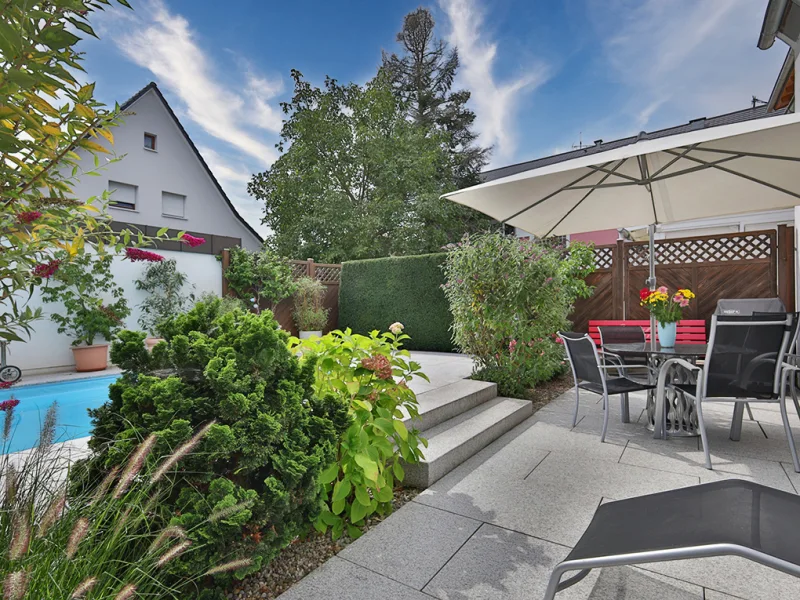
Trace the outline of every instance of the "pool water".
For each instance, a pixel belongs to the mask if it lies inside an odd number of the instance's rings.
[[[21,401],[14,410],[14,428],[9,453],[34,447],[38,440],[41,425],[48,409],[54,402],[58,402],[58,411],[55,441],[60,442],[88,436],[91,428],[91,421],[86,409],[99,407],[108,400],[108,389],[110,384],[117,380],[118,376],[114,375],[61,382],[15,387],[0,392],[0,401],[7,400],[13,397]],[[0,427],[4,415],[0,414]]]

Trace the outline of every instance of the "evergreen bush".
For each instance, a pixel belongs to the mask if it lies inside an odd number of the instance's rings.
[[[204,567],[240,557],[252,558],[252,563],[236,572],[237,577],[261,568],[316,519],[321,507],[319,475],[335,458],[335,447],[348,422],[347,405],[331,396],[322,401],[313,396],[314,362],[302,366],[287,348],[287,334],[281,331],[269,310],[256,315],[212,297],[197,303],[193,309],[164,323],[160,329],[165,339],[149,355],[142,346],[144,333],[123,331],[112,348],[112,360],[125,369],[121,378],[111,386],[109,403],[91,411],[94,427],[91,440],[90,481],[96,481],[121,463],[138,440],[156,432],[158,439],[154,454],[167,454],[170,449],[190,438],[194,430],[214,422],[194,452],[178,466],[172,494],[166,499],[174,513],[172,524],[185,528],[198,543],[198,550],[181,557],[175,563],[189,575]],[[209,516],[239,504],[246,508],[209,522]]]

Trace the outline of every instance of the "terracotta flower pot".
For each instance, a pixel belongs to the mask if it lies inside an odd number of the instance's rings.
[[[156,345],[162,341],[164,341],[163,338],[151,337],[147,337],[145,340],[145,344],[148,351],[148,352],[152,350]]]
[[[73,354],[76,365],[76,371],[81,372],[87,372],[105,370],[108,365],[108,344],[97,344],[97,345],[74,347],[72,349]]]

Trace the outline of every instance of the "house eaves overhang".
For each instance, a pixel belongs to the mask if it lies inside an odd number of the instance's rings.
[[[767,7],[758,42],[758,47],[763,50],[771,48],[775,40],[789,4],[791,0],[770,0]]]

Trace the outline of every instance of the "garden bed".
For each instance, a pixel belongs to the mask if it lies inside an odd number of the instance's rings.
[[[313,571],[354,541],[345,535],[337,541],[332,540],[330,531],[325,534],[320,534],[313,530],[306,539],[297,539],[263,570],[235,584],[227,594],[228,600],[270,600],[276,598],[304,577]],[[394,491],[393,510],[396,511],[418,494],[419,490],[408,488],[399,488]],[[385,519],[386,517],[375,514],[368,519],[363,529],[365,533]]]
[[[524,397],[532,401],[534,413],[556,398],[574,387],[574,382],[572,376],[568,371],[553,378],[548,381],[537,384],[535,388],[529,389]]]

